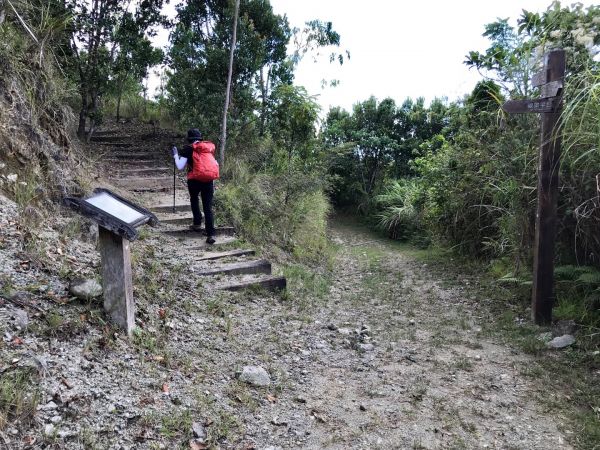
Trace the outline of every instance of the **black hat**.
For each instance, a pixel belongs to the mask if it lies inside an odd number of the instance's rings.
[[[187,139],[190,143],[201,140],[202,139],[202,135],[200,131],[198,129],[194,128],[195,129],[189,129],[187,133]]]

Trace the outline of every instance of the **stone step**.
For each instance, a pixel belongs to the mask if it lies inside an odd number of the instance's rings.
[[[186,217],[188,216],[184,217],[176,217],[172,218],[170,217],[164,218],[160,218],[159,216],[159,220],[160,224],[169,225],[188,225],[192,223],[193,219],[192,217]]]
[[[124,189],[138,190],[145,189],[157,189],[160,191],[172,191],[173,187],[172,180],[167,179],[167,180],[159,178],[129,177],[130,178],[110,179],[113,184]]]
[[[109,147],[116,148],[126,148],[139,146],[140,144],[136,143],[124,142],[109,142],[111,143],[103,142],[96,142],[96,144]]]
[[[195,259],[198,261],[209,261],[221,259],[230,257],[251,256],[255,254],[255,250],[251,249],[237,249],[235,250],[219,252],[215,252],[207,253],[200,257]]]
[[[223,264],[225,265],[200,270],[195,274],[202,276],[225,275],[234,275],[257,274],[271,274],[271,263],[266,260],[258,260],[254,261],[250,261],[239,263]]]
[[[206,235],[204,235],[204,228],[200,232],[192,230],[188,228],[189,229],[165,230],[161,232],[172,237],[186,239],[206,239]],[[227,226],[221,227],[215,227],[215,236],[233,236],[235,233],[235,228]]]
[[[160,161],[165,159],[165,155],[160,153],[138,152],[105,152],[104,155],[107,158],[118,160],[127,160],[131,162],[137,162]]]
[[[130,177],[125,179],[114,177],[109,178],[114,181],[125,181],[129,183],[133,182],[148,183],[162,184],[167,185],[171,185],[172,187],[173,182],[173,178],[166,176],[159,176],[155,177],[150,176],[146,177]]]
[[[120,131],[121,130],[98,130],[94,131],[93,137],[96,136],[108,136],[119,135]]]
[[[147,169],[164,168],[165,166],[164,161],[156,159],[141,160],[137,159],[123,159],[113,158],[110,153],[105,153],[102,157],[101,163],[109,164],[114,167],[115,165],[119,169]]]
[[[148,208],[151,212],[156,213],[173,213],[173,204],[170,205],[158,205],[152,206]],[[175,212],[187,212],[191,211],[191,207],[189,203],[183,204],[175,204]]]
[[[217,237],[215,244],[209,244],[204,241],[194,242],[194,247],[186,247],[185,250],[186,254],[189,254],[189,250],[190,251],[198,250],[205,251],[210,248],[216,248],[220,246],[229,245],[234,244],[238,242],[237,238],[228,236],[221,237]]]
[[[177,226],[182,225],[191,225],[193,221],[193,216],[175,216],[172,214],[167,216],[163,215],[159,215],[158,218],[161,225]],[[229,229],[232,235],[235,231],[232,227],[220,227],[224,233]],[[171,230],[177,232],[191,231],[184,228],[184,230]],[[172,206],[169,212],[172,213]],[[201,216],[204,217],[204,214]]]
[[[269,291],[281,291],[286,289],[287,285],[286,278],[281,276],[269,276],[265,277],[234,282],[217,286],[216,289],[232,291],[239,291],[250,288],[258,288],[265,289]]]
[[[120,189],[125,189],[132,192],[141,193],[159,193],[172,192],[172,187],[149,186],[135,186],[137,185],[129,186],[123,186],[119,185]]]
[[[173,171],[169,168],[146,168],[142,169],[136,168],[125,168],[121,169],[117,168],[117,174],[122,177],[135,177],[146,176],[167,175]],[[172,176],[170,179],[172,184]]]
[[[225,237],[217,237],[215,244],[209,244],[204,241],[193,241],[194,246],[189,246],[190,242],[179,242],[173,247],[164,248],[161,246],[157,252],[156,257],[168,264],[178,265],[185,261],[186,264],[193,263],[195,259],[191,259],[195,253],[201,256],[210,252],[216,252],[221,248],[226,248],[223,251],[233,248],[239,247],[239,243],[235,237],[223,236]],[[205,265],[211,262],[209,261],[198,262]],[[154,234],[155,230],[150,231]]]

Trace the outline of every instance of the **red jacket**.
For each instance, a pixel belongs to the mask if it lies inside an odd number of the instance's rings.
[[[214,156],[215,150],[215,145],[209,141],[200,141],[192,144],[193,153],[192,154],[193,161],[192,168],[188,173],[187,177],[190,179],[197,180],[203,182],[207,182],[215,180],[219,178],[219,165]]]

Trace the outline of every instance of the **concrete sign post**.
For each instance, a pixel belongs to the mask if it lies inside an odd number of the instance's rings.
[[[130,250],[130,241],[119,236],[99,225],[99,247],[102,264],[102,280],[104,296],[104,309],[111,318],[113,323],[126,330],[129,336],[135,325],[135,312],[133,294],[132,274]]]
[[[104,309],[113,323],[125,330],[130,336],[135,326],[135,309],[134,305],[130,248],[130,242],[136,239],[138,235],[136,228],[146,223],[155,226],[158,222],[157,218],[150,212],[105,189],[97,189],[92,196],[86,199],[66,198],[65,203],[80,214],[97,222],[99,227],[99,248],[101,256],[102,270],[102,280],[104,295]]]

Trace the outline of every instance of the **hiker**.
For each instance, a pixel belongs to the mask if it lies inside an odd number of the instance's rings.
[[[214,189],[213,181],[219,178],[219,166],[214,156],[215,146],[212,142],[202,140],[202,133],[196,128],[187,131],[187,143],[179,153],[177,147],[172,147],[172,152],[176,166],[180,171],[187,167],[187,180],[193,218],[192,230],[201,232],[202,216],[199,206],[199,194],[201,198],[205,218],[206,242],[211,245],[215,243],[215,232],[212,205]]]

